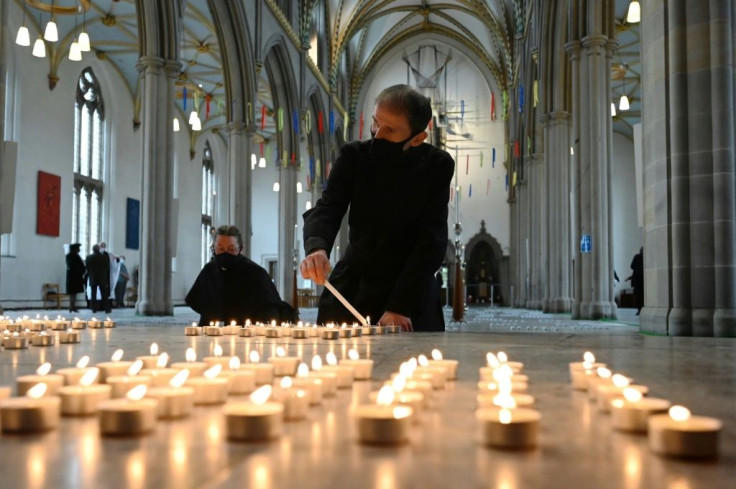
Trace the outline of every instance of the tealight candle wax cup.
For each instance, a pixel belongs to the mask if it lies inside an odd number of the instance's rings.
[[[26,396],[0,400],[0,426],[3,432],[17,433],[22,432],[40,432],[55,429],[59,423],[61,398],[53,396],[49,397],[31,398]]]
[[[648,419],[649,445],[653,452],[663,455],[686,458],[713,458],[718,456],[719,434],[722,429],[722,422],[714,418],[699,416],[690,416],[688,411],[687,417],[680,419],[674,419],[671,414],[654,415]],[[673,408],[672,412],[678,408]]]
[[[481,441],[484,445],[498,448],[513,449],[529,449],[535,447],[538,442],[539,425],[541,417],[540,413],[535,410],[523,408],[509,410],[505,409],[483,408],[476,411],[476,418],[481,427]]]
[[[368,444],[401,444],[409,441],[409,430],[413,412],[411,407],[405,406],[369,404],[355,407],[355,416],[359,441]]]
[[[283,429],[284,407],[281,403],[273,402],[267,402],[260,404],[243,401],[235,401],[227,403],[224,407],[228,439],[236,441],[262,441],[280,437]]]

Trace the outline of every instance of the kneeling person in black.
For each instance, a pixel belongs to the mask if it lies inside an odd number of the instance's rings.
[[[253,322],[288,321],[295,321],[299,319],[293,308],[281,299],[278,292],[266,270],[241,254],[242,248],[242,237],[237,227],[224,225],[217,228],[214,251],[216,256],[203,268],[185,299],[187,305],[200,314],[200,326],[208,325],[212,322],[219,321],[226,323],[233,321],[240,323],[248,319]]]

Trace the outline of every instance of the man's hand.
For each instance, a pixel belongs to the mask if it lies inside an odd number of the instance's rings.
[[[331,266],[325,250],[319,249],[307,255],[300,265],[300,271],[303,278],[314,280],[318,285],[323,285],[329,274],[331,269]]]
[[[413,326],[410,318],[390,311],[386,311],[379,320],[378,323],[380,325],[397,325],[401,326],[402,331],[413,332]]]

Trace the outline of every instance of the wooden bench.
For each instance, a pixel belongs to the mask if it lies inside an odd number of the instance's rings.
[[[42,294],[43,308],[45,309],[55,307],[60,310],[62,306],[62,300],[69,298],[68,294],[60,293],[60,288],[58,283],[46,283],[42,285]]]

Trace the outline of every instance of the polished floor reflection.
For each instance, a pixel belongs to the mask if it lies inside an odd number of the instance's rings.
[[[199,488],[246,487],[255,489],[352,487],[384,489],[450,487],[518,489],[563,487],[627,489],[642,488],[688,489],[733,487],[736,443],[736,339],[674,338],[639,335],[629,323],[575,323],[564,317],[509,310],[477,310],[469,312],[470,323],[455,325],[451,333],[407,334],[335,341],[223,337],[184,337],[183,326],[194,317],[188,309],[178,309],[174,318],[139,318],[126,311],[114,311],[119,327],[108,330],[84,330],[82,344],[0,351],[0,385],[12,385],[16,376],[33,372],[42,361],[50,361],[56,369],[72,365],[85,353],[95,362],[106,361],[118,347],[125,349],[125,359],[146,354],[154,341],[176,361],[183,360],[186,348],[195,347],[200,358],[210,353],[216,344],[244,360],[252,349],[267,357],[280,345],[306,359],[332,351],[342,359],[351,347],[376,361],[372,382],[359,382],[310,410],[308,420],[286,424],[284,437],[271,443],[235,443],[227,441],[221,407],[197,407],[189,419],[159,422],[153,434],[138,438],[101,438],[96,418],[63,418],[59,430],[37,435],[0,435],[0,488]],[[649,452],[646,437],[614,432],[608,415],[600,414],[583,393],[573,391],[569,385],[568,362],[577,361],[585,350],[593,350],[601,361],[649,386],[652,394],[687,406],[696,414],[717,417],[724,421],[719,460],[694,462],[662,458]],[[350,411],[409,357],[435,349],[440,348],[447,358],[459,359],[458,380],[433,393],[433,409],[422,414],[420,423],[413,424],[410,444],[388,448],[358,445]],[[540,446],[533,451],[500,451],[479,446],[473,413],[476,406],[476,382],[487,351],[506,350],[512,359],[523,361],[542,419]],[[302,311],[306,318],[314,311]]]

